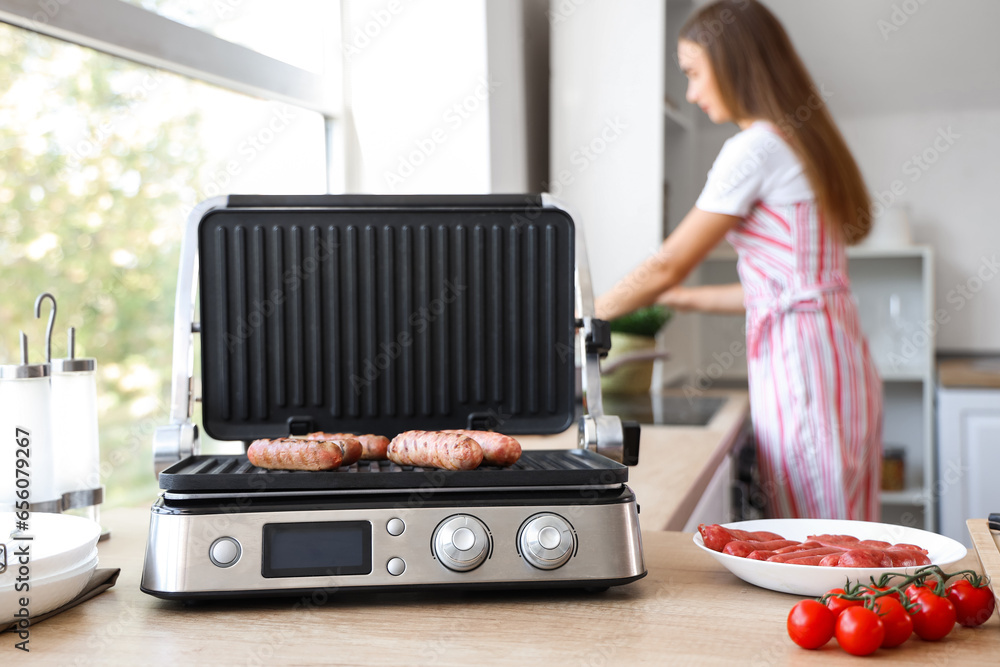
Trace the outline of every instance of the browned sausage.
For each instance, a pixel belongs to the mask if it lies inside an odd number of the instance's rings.
[[[468,470],[478,467],[483,459],[483,451],[479,444],[471,438],[455,433],[447,433],[427,431],[406,431],[398,435],[390,442],[387,452],[389,460],[400,465],[410,465],[422,467],[434,467],[451,470]]]
[[[446,430],[442,433],[457,433],[471,438],[479,444],[483,451],[483,459],[485,464],[505,467],[514,464],[520,457],[522,449],[518,441],[509,435],[489,431],[467,430]]]
[[[343,450],[336,441],[312,441],[300,439],[284,438],[272,440],[264,439],[254,441],[250,446],[247,453],[250,462],[255,466],[269,469],[302,470],[318,471],[338,468],[343,460]]]
[[[362,444],[357,437],[350,434],[333,434],[318,432],[307,434],[304,438],[309,441],[333,441],[338,443],[341,447],[343,454],[342,466],[348,466],[353,464],[359,460],[363,454],[363,448]]]
[[[383,435],[367,434],[333,433],[315,432],[305,436],[309,439],[324,440],[351,439],[356,440],[361,444],[362,450],[359,460],[384,460],[388,458],[386,454],[389,443],[389,439]]]

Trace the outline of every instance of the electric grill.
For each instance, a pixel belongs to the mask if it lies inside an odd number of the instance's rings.
[[[580,587],[598,589],[628,583],[645,576],[635,496],[625,483],[638,457],[638,427],[602,413],[598,361],[611,345],[606,324],[593,318],[592,293],[582,238],[568,211],[548,196],[325,196],[232,196],[205,201],[191,213],[182,245],[175,313],[171,423],[155,432],[154,453],[162,496],[153,504],[141,589],[154,596],[177,599],[296,594],[315,590],[441,587]],[[576,420],[582,389],[588,408],[579,418],[579,449],[526,451],[515,465],[454,472],[366,460],[331,472],[278,471],[255,468],[244,455],[201,455],[192,405],[202,401],[202,428],[215,439],[245,441],[320,431],[393,434],[412,429],[494,429],[511,435],[560,433]],[[193,372],[194,338],[200,342],[200,388]],[[583,363],[579,384],[575,359]]]

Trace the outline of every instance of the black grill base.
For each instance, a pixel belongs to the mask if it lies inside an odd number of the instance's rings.
[[[159,477],[159,486],[166,491],[183,493],[240,492],[251,493],[288,491],[357,490],[392,490],[425,488],[528,487],[590,486],[624,484],[628,478],[628,467],[590,451],[576,449],[572,450],[526,450],[516,463],[506,468],[487,466],[465,471],[453,471],[397,465],[388,461],[364,461],[331,471],[291,471],[267,470],[253,466],[245,455],[192,456],[164,470]]]

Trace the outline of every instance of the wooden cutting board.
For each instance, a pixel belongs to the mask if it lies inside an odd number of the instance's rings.
[[[986,519],[967,519],[967,526],[969,531],[982,568],[982,572],[990,577],[990,585],[1000,608],[1000,533],[994,533],[990,530]]]

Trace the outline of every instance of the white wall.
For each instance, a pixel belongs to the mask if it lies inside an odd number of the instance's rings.
[[[638,0],[616,4],[605,0],[584,3],[554,0],[550,14],[552,49],[551,149],[549,190],[575,207],[586,236],[595,294],[607,292],[614,283],[657,249],[661,238],[663,171],[663,128],[664,6],[662,0]]]
[[[487,64],[486,15],[485,0],[435,0],[426,3],[409,0],[345,0],[344,43],[347,73],[347,98],[356,136],[353,152],[354,172],[347,176],[349,190],[373,193],[481,193],[490,192],[490,93],[504,82],[490,81]]]

